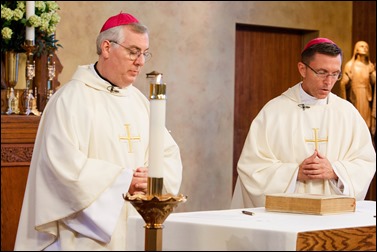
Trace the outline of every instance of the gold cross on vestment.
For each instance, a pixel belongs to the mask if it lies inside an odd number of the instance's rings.
[[[326,142],[328,141],[328,137],[327,137],[324,139],[319,139],[318,136],[318,128],[313,128],[314,132],[314,139],[305,139],[306,142],[314,142],[315,144],[315,150],[318,150],[318,143],[321,142]]]
[[[140,136],[131,136],[130,131],[130,125],[128,124],[123,125],[125,126],[126,131],[127,135],[125,136],[120,136],[119,139],[122,140],[126,140],[128,141],[129,149],[129,153],[132,153],[132,142],[130,141],[135,140],[140,140]]]

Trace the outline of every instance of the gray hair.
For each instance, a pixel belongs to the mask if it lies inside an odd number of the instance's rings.
[[[96,40],[96,44],[97,54],[101,55],[102,51],[101,46],[102,42],[106,40],[110,40],[115,41],[120,43],[121,42],[125,40],[125,36],[123,26],[128,26],[131,30],[132,31],[136,33],[141,34],[149,33],[148,28],[144,25],[140,23],[131,23],[133,24],[122,25],[114,27],[104,31],[99,34]]]

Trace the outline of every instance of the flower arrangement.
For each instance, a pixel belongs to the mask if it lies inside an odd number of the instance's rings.
[[[60,8],[58,4],[54,1],[35,1],[35,14],[27,19],[26,18],[26,1],[1,1],[1,21],[2,25],[1,34],[2,40],[1,51],[2,53],[6,51],[25,52],[24,47],[26,31],[26,26],[35,27],[35,49],[34,54],[37,58],[44,54],[48,54],[52,51],[57,50],[61,45],[56,43],[55,34],[57,24],[60,22],[60,17],[57,12]]]

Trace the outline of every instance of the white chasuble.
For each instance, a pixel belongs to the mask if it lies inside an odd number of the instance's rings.
[[[79,66],[71,81],[64,85],[51,97],[42,115],[35,143],[14,250],[87,250],[126,250],[127,215],[138,214],[132,205],[124,200],[123,195],[128,192],[134,168],[148,166],[149,122],[149,100],[137,89],[131,85],[125,89],[114,88],[106,81],[98,77],[93,69],[93,65]],[[164,193],[178,194],[182,178],[182,166],[179,148],[166,128],[164,142]]]
[[[363,200],[375,172],[376,155],[367,126],[358,112],[351,103],[331,93],[327,98],[325,103],[307,105],[302,103],[300,97],[300,83],[268,102],[252,122],[238,163],[238,178],[235,192],[232,201],[232,208],[251,207],[263,207],[265,203],[265,195],[271,193],[288,192],[324,194],[344,194],[356,197],[357,200]],[[332,180],[311,180],[304,183],[297,181],[298,168],[302,161],[312,155],[316,149],[329,160],[335,172],[339,178],[338,181]]]

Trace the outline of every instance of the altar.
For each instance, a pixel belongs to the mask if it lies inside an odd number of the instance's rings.
[[[350,250],[367,251],[376,250],[376,201],[363,201],[357,202],[356,211],[352,213],[325,215],[315,215],[269,212],[263,207],[255,208],[175,213],[170,214],[164,223],[162,250],[171,251],[209,251],[213,250],[222,251],[258,251],[331,250]],[[129,220],[129,228],[127,234],[127,249],[143,251],[145,232],[143,219],[139,216],[132,216]],[[243,214],[243,210],[253,212],[253,215]]]

